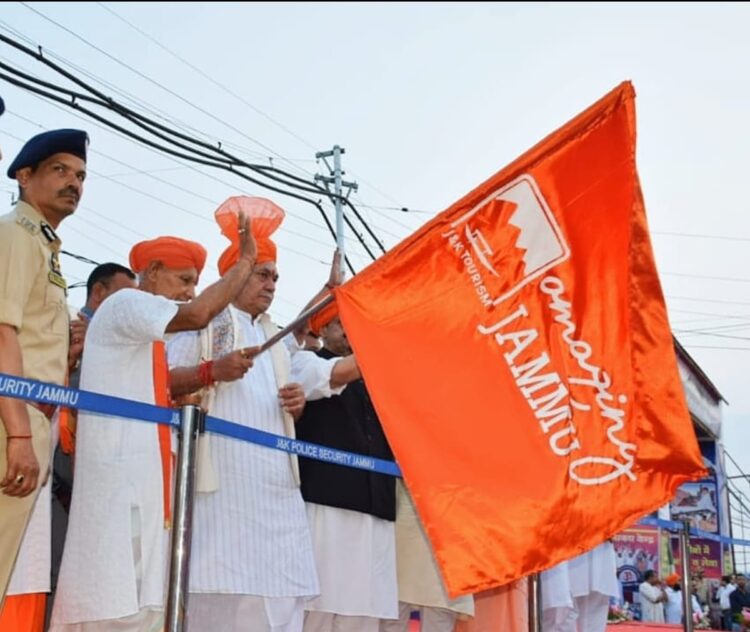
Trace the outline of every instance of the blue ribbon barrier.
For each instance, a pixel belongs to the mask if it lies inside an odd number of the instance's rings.
[[[159,406],[57,385],[0,373],[0,396],[69,407],[109,416],[115,416],[168,425],[179,429],[179,410]],[[224,436],[313,459],[388,475],[400,477],[401,473],[397,463],[294,439],[208,416],[205,421],[205,430]],[[690,535],[724,543],[750,547],[750,540],[738,539],[690,528]],[[638,525],[653,526],[678,531],[684,528],[682,522],[647,517],[639,521]]]
[[[750,540],[739,539],[708,532],[693,528],[689,528],[689,532],[691,536],[707,539],[723,543],[750,547]],[[678,521],[666,520],[650,517],[642,518],[638,525],[653,526],[675,531],[680,531],[684,529],[684,524]]]
[[[0,396],[69,407],[109,416],[115,416],[168,425],[179,429],[179,410],[154,405],[33,380],[0,373]],[[322,461],[393,476],[401,477],[399,466],[394,462],[302,441],[240,425],[224,420],[208,416],[205,421],[205,429],[214,433],[297,455]]]

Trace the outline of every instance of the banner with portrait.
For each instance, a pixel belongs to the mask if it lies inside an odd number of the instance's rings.
[[[623,590],[623,600],[634,605],[638,600],[633,597],[638,594],[638,587],[643,580],[646,570],[652,570],[660,577],[660,551],[659,528],[650,526],[638,526],[626,530],[614,536],[613,541],[615,550],[617,569],[617,575]]]
[[[719,529],[718,512],[718,502],[717,487],[715,479],[702,479],[701,481],[682,484],[670,504],[670,512],[673,520],[683,520],[687,519],[690,523],[691,527],[711,533],[718,533]]]

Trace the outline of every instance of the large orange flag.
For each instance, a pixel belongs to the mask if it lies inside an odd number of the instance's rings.
[[[376,407],[425,526],[451,595],[487,589],[550,566],[588,550],[665,503],[682,482],[702,476],[703,466],[682,391],[664,301],[653,258],[635,162],[634,90],[629,82],[623,84],[449,208],[337,291],[339,310]]]

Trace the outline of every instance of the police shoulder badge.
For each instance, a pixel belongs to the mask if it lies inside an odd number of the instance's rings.
[[[31,234],[34,235],[38,233],[40,229],[38,224],[37,224],[27,217],[23,215],[19,215],[16,222]]]
[[[50,266],[50,271],[48,274],[48,280],[55,285],[60,287],[67,292],[67,284],[62,274],[59,259],[59,254],[56,252],[51,252],[49,264]]]
[[[58,240],[56,233],[52,227],[48,224],[44,222],[41,222],[40,229],[42,233],[48,242],[54,242]]]

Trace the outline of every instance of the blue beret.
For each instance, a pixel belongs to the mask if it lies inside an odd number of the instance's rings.
[[[85,131],[73,129],[60,129],[45,132],[32,137],[23,147],[7,170],[8,178],[15,179],[18,170],[28,166],[36,165],[53,155],[59,153],[67,153],[77,156],[85,161],[88,142],[88,136]]]

